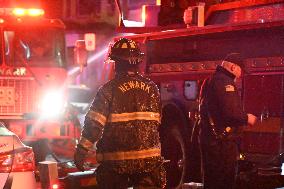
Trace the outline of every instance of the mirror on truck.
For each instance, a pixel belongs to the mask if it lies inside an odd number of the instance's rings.
[[[80,67],[82,71],[83,67],[86,67],[87,65],[88,53],[86,49],[85,40],[78,40],[75,42],[74,53],[74,62],[75,64],[80,66]]]

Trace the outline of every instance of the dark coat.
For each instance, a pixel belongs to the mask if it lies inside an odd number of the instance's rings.
[[[242,107],[239,94],[238,95],[238,90],[234,82],[235,76],[220,66],[218,66],[215,73],[209,78],[205,80],[202,86],[200,94],[200,112],[201,120],[205,123],[209,123],[208,117],[212,117],[211,118],[214,124],[218,133],[222,133],[226,127],[230,127],[235,130],[239,129],[237,128],[247,124],[247,120],[248,118]]]
[[[160,125],[161,113],[160,95],[156,84],[150,80],[138,74],[125,74],[118,74],[114,79],[102,86],[99,90],[86,117],[82,134],[83,137],[93,143],[96,143],[97,160],[102,163],[107,164],[114,170],[120,173],[131,173],[148,171],[157,167],[157,164],[161,164],[162,160],[160,154],[160,145],[158,129]]]

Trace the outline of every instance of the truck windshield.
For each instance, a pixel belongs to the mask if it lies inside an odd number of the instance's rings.
[[[65,54],[65,39],[64,32],[58,29],[50,28],[21,28],[23,29],[11,30],[13,29],[4,30],[5,50],[5,64],[9,66],[20,66],[27,65],[31,67],[66,67]]]

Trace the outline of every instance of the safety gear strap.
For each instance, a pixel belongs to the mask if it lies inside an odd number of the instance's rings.
[[[113,114],[110,115],[108,119],[108,122],[122,122],[136,120],[143,120],[154,121],[158,121],[160,124],[160,114],[155,112],[133,112],[131,113]]]
[[[106,118],[103,114],[93,111],[89,111],[89,113],[88,113],[90,118],[95,121],[99,122],[102,126],[105,126],[107,118],[106,120]]]
[[[152,157],[159,156],[161,155],[161,151],[160,148],[153,148],[149,149],[136,151],[118,152],[108,153],[97,153],[96,156],[98,162],[103,161],[123,160],[138,159]]]

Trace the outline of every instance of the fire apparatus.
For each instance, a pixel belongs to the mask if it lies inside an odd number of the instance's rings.
[[[0,119],[6,123],[11,131],[15,133],[28,145],[32,146],[35,152],[37,161],[42,161],[50,151],[56,151],[55,147],[62,147],[56,152],[61,152],[61,155],[66,155],[73,158],[74,141],[80,133],[80,127],[72,111],[66,107],[67,91],[67,67],[65,47],[65,26],[60,20],[54,19],[47,19],[43,17],[44,10],[35,8],[0,7],[0,42],[1,46],[0,87]]]
[[[242,80],[237,82],[244,110],[260,117],[259,123],[253,127],[245,127],[242,132],[242,140],[240,147],[247,160],[255,165],[267,164],[281,159],[284,148],[283,144],[284,110],[284,1],[280,0],[232,1],[207,1],[203,3],[184,1],[162,1],[160,5],[144,8],[145,12],[146,23],[158,23],[149,27],[139,28],[121,27],[117,28],[124,36],[138,42],[145,53],[145,58],[140,71],[155,81],[160,89],[163,104],[162,123],[160,134],[162,146],[162,154],[168,160],[167,167],[168,184],[169,188],[179,187],[183,182],[200,181],[200,175],[193,162],[198,163],[198,155],[193,150],[197,143],[192,143],[192,129],[198,107],[198,97],[200,86],[205,78],[212,74],[217,66],[228,53],[236,52],[242,54],[245,58],[245,63],[249,72],[244,74]],[[151,22],[150,18],[159,18],[158,21]],[[182,2],[188,2],[186,7],[181,6]],[[155,11],[160,13],[155,15]],[[177,11],[174,15],[172,11]]]

